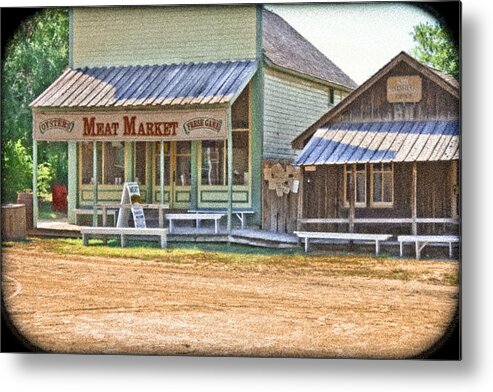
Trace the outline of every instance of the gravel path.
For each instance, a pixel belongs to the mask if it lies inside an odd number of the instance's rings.
[[[396,358],[413,356],[427,348],[443,334],[453,315],[458,296],[458,287],[431,280],[380,279],[334,273],[334,265],[318,261],[308,262],[299,267],[288,263],[285,269],[270,263],[258,263],[248,266],[223,263],[192,262],[181,264],[176,263],[56,254],[45,249],[39,241],[29,245],[19,244],[3,249],[3,294],[6,307],[14,323],[27,339],[45,350],[58,352],[193,355],[348,357]],[[454,261],[445,262],[397,260],[386,268],[410,268],[427,276],[441,277],[457,271],[458,263]]]

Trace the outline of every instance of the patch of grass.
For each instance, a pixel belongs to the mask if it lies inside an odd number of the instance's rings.
[[[458,273],[454,271],[455,272],[445,272],[444,274],[444,278],[446,282],[450,285],[457,285],[459,282],[459,277]]]
[[[161,249],[156,242],[138,241],[129,241],[129,246],[125,248],[121,248],[118,240],[109,239],[107,245],[104,245],[102,240],[91,240],[91,246],[83,246],[81,239],[64,239],[62,240],[51,240],[49,248],[59,254],[68,255],[78,254],[77,255],[138,259],[143,260],[170,261],[179,263],[183,261],[187,262],[191,256],[197,257],[204,254],[213,261],[244,263],[253,263],[261,261],[268,261],[269,257],[281,258],[284,256],[294,256],[301,254],[301,250],[295,249],[284,249],[280,250],[265,248],[259,248],[235,244],[201,243],[169,243],[167,249]]]

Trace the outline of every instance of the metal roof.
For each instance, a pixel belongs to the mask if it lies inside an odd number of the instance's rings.
[[[309,141],[296,160],[296,165],[315,165],[355,163],[433,161],[455,160],[459,158],[459,123],[456,119],[446,121],[400,121],[349,123],[336,123],[326,127],[319,128]]]
[[[73,69],[69,68],[37,98],[30,104],[34,108],[76,108],[149,106],[223,104],[229,102],[240,93],[255,73],[257,65],[255,60],[241,61],[135,66],[105,67]]]

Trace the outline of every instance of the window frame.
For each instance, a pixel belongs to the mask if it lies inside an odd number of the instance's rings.
[[[368,181],[367,176],[368,178],[368,172],[367,165],[368,164],[364,163],[364,170],[356,171],[356,174],[364,172],[364,192],[365,198],[364,202],[356,202],[357,188],[357,180],[354,188],[355,194],[355,208],[366,208],[367,206],[368,196],[367,191]],[[360,164],[352,163],[354,164],[344,164],[344,177],[343,175],[344,181],[343,187],[344,193],[343,191],[344,208],[350,208],[350,203],[347,197],[347,191],[348,183],[347,181],[348,173],[351,173],[351,169],[348,170],[348,167],[351,168]]]
[[[375,208],[393,208],[395,199],[394,198],[395,189],[394,174],[394,162],[380,162],[370,164],[370,207]],[[385,198],[384,189],[384,179],[385,173],[390,173],[392,181],[391,194],[391,202],[383,201],[374,201],[374,174],[379,172],[382,176],[381,177],[382,185],[381,183],[382,195],[382,200],[386,199]],[[389,163],[391,164],[391,170],[384,171],[384,165]],[[380,170],[375,170],[375,166],[380,166]]]
[[[121,186],[121,184],[107,183],[106,166],[107,166],[106,157],[106,151],[105,144],[111,144],[111,141],[96,141],[98,144],[98,150],[97,152],[100,157],[100,164],[98,167],[98,175],[100,176],[100,180],[98,180],[98,186]],[[79,170],[79,186],[83,187],[86,186],[91,186],[94,184],[90,182],[86,184],[83,180],[83,170],[82,168],[85,164],[83,149],[83,143],[91,144],[91,153],[90,162],[91,168],[93,163],[93,143],[96,142],[92,140],[90,141],[86,141],[79,143],[79,161],[80,165]],[[122,181],[122,185],[125,181],[126,175],[126,168],[124,164],[123,170]],[[124,144],[123,143],[124,155],[124,163],[127,159],[127,152]]]

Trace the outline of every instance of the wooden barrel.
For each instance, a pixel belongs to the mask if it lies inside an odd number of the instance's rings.
[[[2,235],[2,240],[17,240],[26,238],[26,218],[25,205],[21,204],[8,204],[6,205],[2,205],[2,225],[1,229]]]
[[[24,204],[25,206],[25,210],[26,218],[25,216],[26,223],[26,227],[28,230],[33,228],[33,194],[30,192],[19,192],[17,195],[17,203],[20,204]]]

